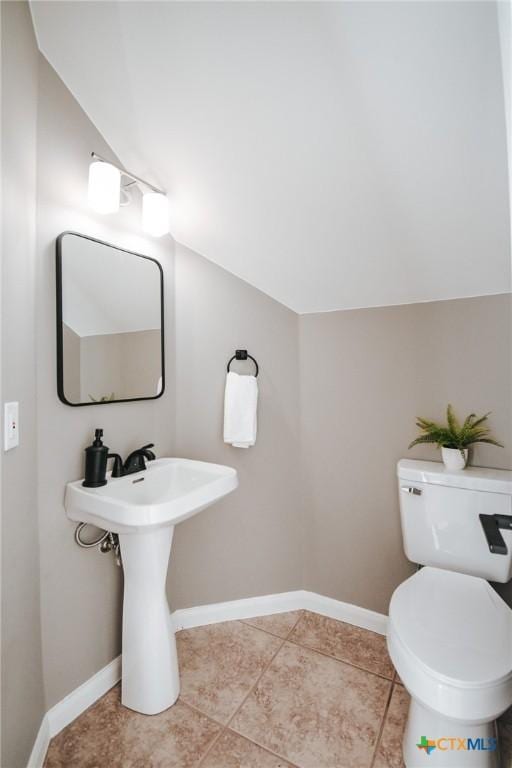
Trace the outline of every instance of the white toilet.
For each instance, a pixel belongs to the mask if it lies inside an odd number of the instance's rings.
[[[479,516],[512,515],[512,472],[474,467],[459,471],[446,470],[441,463],[401,460],[398,464],[399,493],[404,549],[409,560],[424,566],[395,590],[390,603],[388,629],[388,649],[399,676],[412,698],[403,743],[404,760],[407,768],[426,766],[433,768],[497,768],[500,764],[495,719],[512,704],[512,611],[486,581],[506,583],[512,576],[512,530],[499,529],[496,524],[505,525],[509,522],[490,517],[483,518],[489,529],[486,534]]]

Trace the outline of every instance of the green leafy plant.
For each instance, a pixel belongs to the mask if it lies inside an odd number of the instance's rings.
[[[462,454],[464,449],[475,443],[487,443],[500,447],[504,446],[491,436],[489,427],[485,424],[491,412],[478,417],[472,412],[461,425],[456,417],[451,403],[447,407],[447,424],[443,425],[421,417],[417,417],[416,424],[423,433],[410,443],[409,449],[418,444],[436,444],[439,448],[443,447],[460,450]]]

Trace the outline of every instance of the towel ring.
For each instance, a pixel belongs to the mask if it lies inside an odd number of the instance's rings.
[[[253,361],[256,370],[255,375],[257,378],[259,371],[259,367],[257,362],[255,358],[248,354],[247,350],[236,350],[235,355],[232,356],[228,363],[227,368],[227,372],[230,372],[230,367],[231,363],[235,360],[245,360],[249,359]]]

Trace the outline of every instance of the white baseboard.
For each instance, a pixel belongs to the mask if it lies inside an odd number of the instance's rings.
[[[49,724],[47,714],[43,718],[26,768],[42,768],[44,763],[51,737]]]
[[[121,656],[119,656],[73,691],[48,711],[44,716],[26,768],[42,768],[51,738],[55,736],[116,684],[121,678]]]
[[[292,591],[290,592],[267,595],[193,607],[184,609],[178,609],[171,614],[175,631],[227,621],[253,618],[259,616],[284,612],[303,608],[303,591]]]
[[[297,590],[288,592],[255,597],[176,610],[171,615],[175,631],[232,620],[240,620],[289,611],[304,609],[381,634],[386,634],[387,616],[370,610],[304,590]],[[50,739],[57,734],[116,684],[121,678],[121,656],[119,656],[50,709],[44,717],[31,754],[27,768],[42,768]]]
[[[376,612],[315,593],[303,590],[287,592],[243,599],[176,610],[172,615],[175,631],[232,620],[240,620],[289,611],[304,609],[381,634],[386,635],[387,617]]]
[[[340,601],[313,592],[303,591],[304,601],[302,607],[307,610],[344,622],[369,630],[382,635],[386,635],[387,631],[387,616],[365,608],[352,604]]]
[[[121,678],[121,656],[119,656],[73,691],[48,711],[46,715],[49,725],[50,737],[54,736],[58,733],[114,686]]]

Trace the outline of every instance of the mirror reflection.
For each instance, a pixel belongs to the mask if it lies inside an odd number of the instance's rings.
[[[160,265],[155,260],[76,233],[62,233],[57,243],[58,383],[59,398],[69,405],[82,405],[158,397],[163,393],[164,383],[163,339],[163,275]]]

